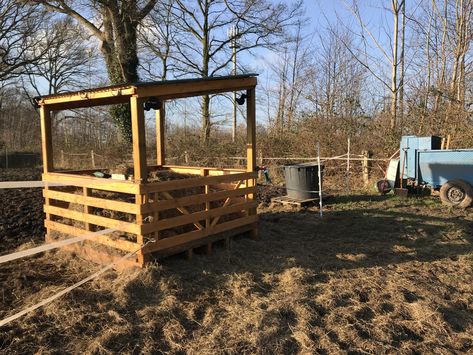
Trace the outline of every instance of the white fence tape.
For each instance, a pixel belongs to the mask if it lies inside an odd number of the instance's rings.
[[[5,182],[0,182],[0,189],[6,189],[27,188],[39,188],[46,187],[63,186],[67,186],[67,184],[61,183],[56,183],[40,181],[7,181]]]
[[[83,235],[50,243],[46,244],[40,246],[17,252],[2,256],[0,256],[0,264],[11,261],[28,256],[44,252],[50,250],[60,248],[67,245],[80,242],[98,235],[102,235],[116,231],[116,229],[106,229],[100,231],[87,233]]]
[[[97,277],[109,270],[113,268],[118,263],[129,258],[137,253],[149,243],[155,240],[150,240],[135,251],[129,253],[112,263],[99,270],[93,274],[82,280],[49,297],[34,305],[29,307],[6,318],[0,321],[0,327],[4,326],[9,323],[21,317],[26,314],[35,310],[49,303],[70,292],[76,288]]]
[[[60,183],[43,181],[6,181],[0,182],[0,189],[9,189],[32,188],[55,187],[75,186],[78,187],[86,185],[92,185],[97,186],[110,184],[111,179],[105,178],[102,180],[97,180],[92,182],[76,180],[72,180],[68,181],[66,180]]]

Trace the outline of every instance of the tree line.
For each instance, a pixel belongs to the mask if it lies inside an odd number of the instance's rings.
[[[375,10],[385,20],[373,22],[366,14],[372,4],[354,0],[338,0],[341,11],[323,15],[317,25],[309,20],[302,1],[236,0],[168,0],[130,1],[120,0],[70,1],[0,0],[0,123],[2,127],[2,142],[17,150],[38,141],[38,128],[35,111],[29,102],[33,96],[80,89],[103,84],[118,84],[191,77],[208,77],[231,74],[233,54],[231,44],[237,42],[238,73],[265,70],[258,89],[258,112],[260,143],[266,154],[313,154],[316,141],[326,142],[327,151],[337,153],[350,136],[355,147],[373,150],[380,154],[396,146],[401,134],[451,134],[453,145],[465,146],[473,143],[471,124],[471,44],[473,0],[381,0]],[[102,146],[108,142],[122,143],[131,140],[129,105],[115,105],[107,111],[65,112],[55,116],[55,130],[64,144],[83,144]],[[228,139],[228,132],[219,128],[217,97],[205,95],[199,101],[199,124],[185,141],[208,147],[214,138]],[[177,126],[169,130],[178,137],[189,136],[189,129],[185,126],[186,134]],[[239,148],[232,148],[236,155]]]

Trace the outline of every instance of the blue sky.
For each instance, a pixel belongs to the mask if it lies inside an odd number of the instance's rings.
[[[308,34],[312,34],[318,31],[323,31],[327,26],[327,22],[334,24],[340,21],[347,27],[352,29],[354,33],[359,33],[358,25],[353,15],[347,8],[347,3],[351,3],[353,0],[304,0],[305,14],[309,21],[304,31]],[[374,36],[379,37],[382,45],[388,45],[386,34],[390,34],[392,20],[389,12],[381,7],[390,7],[390,0],[359,0],[359,5],[363,19],[372,32]],[[244,54],[240,56],[241,63],[244,67],[254,69],[260,73],[260,83],[264,85],[269,82],[275,80],[267,69],[268,63],[277,59],[277,54],[268,52],[267,50],[257,50],[256,57]],[[408,12],[416,7],[421,0],[408,0]],[[315,36],[314,44],[316,47],[319,39]],[[294,0],[288,0],[289,3]]]

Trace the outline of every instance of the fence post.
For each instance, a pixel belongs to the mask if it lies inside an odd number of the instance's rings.
[[[93,150],[91,150],[91,158],[92,168],[96,169],[94,168],[96,168],[95,161],[95,155]]]
[[[65,165],[65,159],[64,152],[63,150],[59,151],[61,152],[61,165],[64,169]]]
[[[364,187],[367,187],[369,184],[370,164],[370,162],[369,160],[371,156],[371,152],[365,150],[363,151],[362,152],[363,157],[362,164],[362,170]]]
[[[258,164],[259,166],[263,166],[263,153],[261,149],[258,153]],[[258,169],[258,179],[260,179],[262,174],[261,172],[262,171]]]
[[[348,194],[350,191],[350,176],[349,178],[350,170],[350,138],[348,138],[347,143],[347,154],[346,173],[346,190]]]

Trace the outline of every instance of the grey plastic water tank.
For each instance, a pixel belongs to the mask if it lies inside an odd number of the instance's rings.
[[[319,191],[318,180],[318,164],[310,163],[301,164],[284,166],[284,171],[287,193],[288,197],[301,200],[316,198],[319,194],[311,191]],[[322,174],[323,172],[323,165],[321,165]]]

